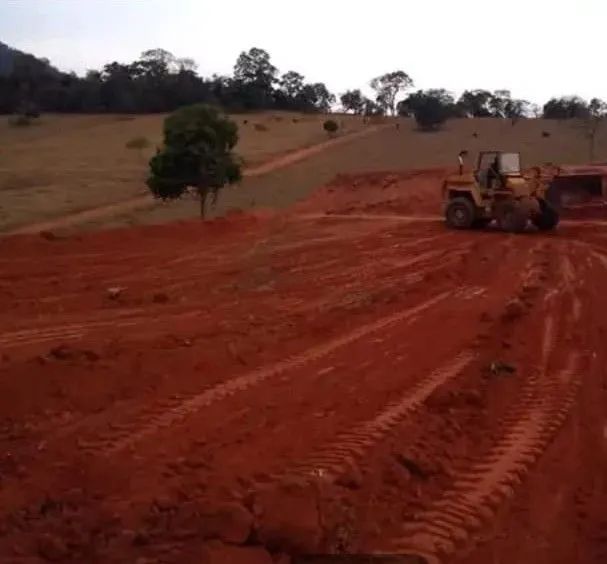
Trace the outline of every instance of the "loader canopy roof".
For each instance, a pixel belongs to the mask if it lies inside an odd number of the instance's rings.
[[[486,170],[493,166],[497,162],[500,174],[505,175],[518,175],[521,173],[520,158],[520,154],[515,152],[487,151],[483,151],[479,153],[478,165],[477,170],[479,171]]]

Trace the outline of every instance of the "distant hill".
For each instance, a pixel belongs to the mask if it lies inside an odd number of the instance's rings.
[[[15,50],[10,48],[9,46],[1,42],[0,43],[0,76],[6,76],[10,74],[13,68],[13,64],[15,55]]]
[[[45,111],[66,109],[66,98],[68,93],[64,83],[71,76],[61,72],[50,64],[48,59],[40,58],[13,48],[0,41],[0,114],[11,113],[27,107],[34,107]],[[79,79],[73,78],[74,83]]]
[[[64,74],[50,64],[49,60],[45,58],[39,58],[32,55],[13,48],[0,41],[0,77],[6,77],[10,75],[15,71],[17,67],[27,67],[31,69],[35,69],[35,73],[43,73],[49,76],[59,76]]]

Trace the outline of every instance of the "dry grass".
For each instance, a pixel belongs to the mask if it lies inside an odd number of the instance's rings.
[[[60,216],[70,212],[127,199],[144,192],[145,161],[138,152],[125,148],[126,141],[139,136],[146,137],[154,145],[159,142],[163,116],[142,116],[131,119],[113,116],[45,116],[42,123],[28,128],[10,128],[3,122],[0,127],[0,229]],[[252,207],[286,207],[338,173],[432,167],[455,164],[455,156],[463,148],[473,154],[482,149],[519,150],[526,165],[554,162],[574,164],[588,162],[589,144],[582,124],[572,121],[523,120],[514,126],[504,119],[451,120],[443,130],[435,133],[419,133],[410,120],[402,120],[400,129],[389,128],[329,149],[306,160],[259,177],[245,179],[241,185],[224,189],[213,213],[222,214],[231,209],[248,209]],[[321,127],[326,116],[305,116],[289,114],[234,115],[242,135],[238,149],[249,164],[260,163],[278,154],[325,140],[327,136]],[[195,202],[187,201],[161,205],[96,222],[90,226],[157,222],[197,216],[198,208]],[[607,124],[598,133],[595,146],[595,160],[607,162]],[[339,116],[346,132],[365,127],[360,118]],[[267,126],[267,131],[256,131],[255,123]],[[154,148],[143,150],[144,155],[152,154]]]
[[[7,119],[0,119],[0,230],[64,215],[80,210],[128,199],[146,192],[144,181],[146,173],[146,162],[160,142],[163,115],[139,116],[67,116],[45,115],[34,126],[19,128],[9,127]],[[239,126],[241,138],[237,149],[247,164],[257,164],[284,152],[317,143],[326,139],[326,133],[322,130],[323,116],[306,116],[284,113],[263,113],[232,116]],[[344,134],[364,127],[361,119],[347,116],[342,119]],[[151,147],[135,151],[125,146],[129,141],[137,137],[149,139]],[[266,131],[257,131],[252,124],[262,124]]]
[[[410,120],[402,120],[400,129],[390,128],[333,148],[306,160],[257,178],[246,178],[241,185],[224,189],[220,194],[214,214],[221,215],[230,210],[257,207],[284,208],[305,197],[315,188],[325,183],[339,173],[353,173],[377,170],[399,170],[445,166],[456,166],[456,154],[463,149],[469,150],[472,157],[481,150],[495,149],[521,151],[524,167],[548,162],[577,164],[588,162],[589,144],[580,123],[537,120],[521,121],[513,127],[509,121],[489,119],[451,120],[442,131],[431,133],[419,133]],[[144,223],[155,223],[197,217],[198,209],[195,202],[186,200],[157,206],[94,223],[89,227],[130,225]],[[607,161],[607,124],[604,124],[597,137],[595,153],[597,161]],[[552,134],[547,138],[541,134],[546,130]]]

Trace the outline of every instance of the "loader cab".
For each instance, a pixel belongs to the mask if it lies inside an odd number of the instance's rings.
[[[520,153],[495,151],[484,151],[479,153],[477,167],[475,173],[475,177],[481,189],[486,190],[493,188],[499,189],[505,185],[505,181],[507,177],[521,177]]]

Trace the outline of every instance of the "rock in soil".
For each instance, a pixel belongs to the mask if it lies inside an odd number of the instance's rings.
[[[506,304],[504,311],[502,314],[502,321],[513,321],[523,316],[525,312],[525,306],[523,302],[518,298],[514,298]]]
[[[362,486],[363,480],[362,474],[357,466],[351,465],[336,479],[336,483],[340,485],[349,489],[358,489]]]
[[[256,494],[254,502],[255,524],[258,539],[271,549],[295,552],[312,553],[318,549],[322,536],[316,489],[310,484],[283,484],[270,486],[260,491]]]
[[[233,502],[226,502],[201,512],[200,521],[203,536],[206,538],[217,538],[228,543],[239,544],[246,542],[250,535],[253,523],[253,516],[243,505]]]

